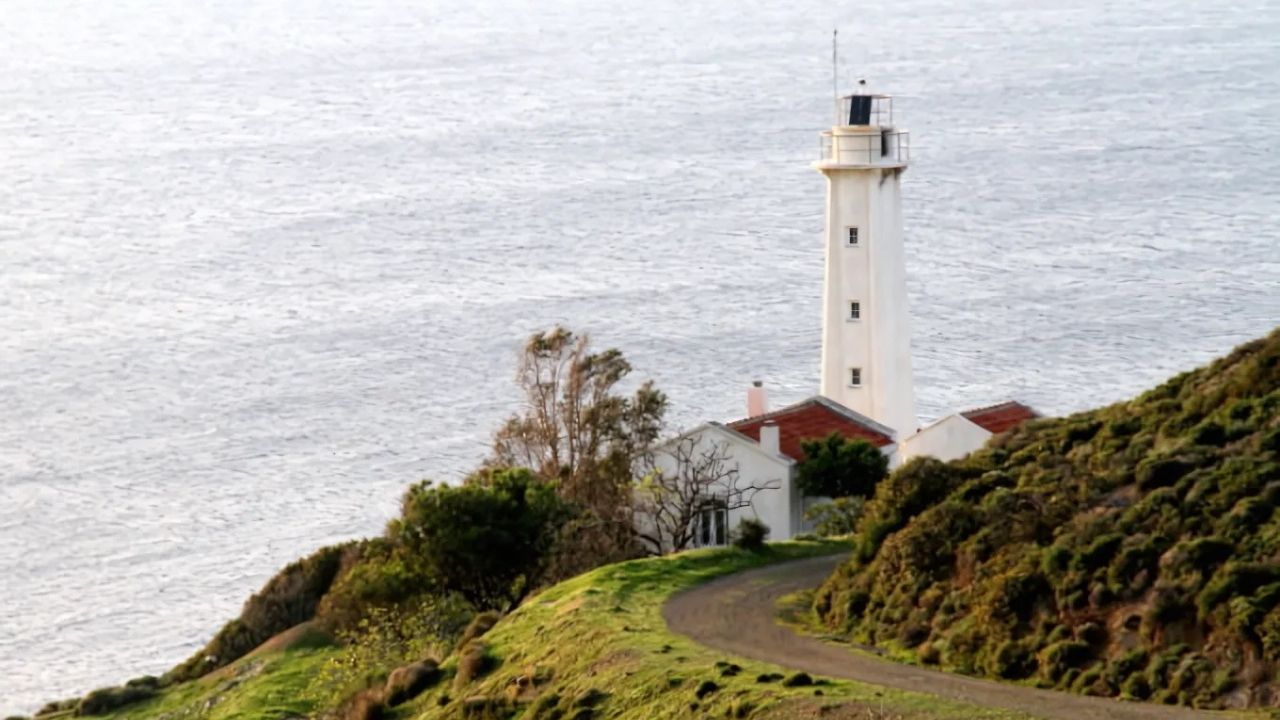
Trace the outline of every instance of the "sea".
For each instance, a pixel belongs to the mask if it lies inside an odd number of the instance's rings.
[[[824,182],[809,166],[833,114],[833,86],[893,93],[898,122],[912,132],[912,166],[902,180],[915,374],[922,418],[1015,397],[1055,416],[1121,400],[1280,325],[1280,5],[1274,0],[1063,0],[898,0],[892,3],[554,0],[0,0],[0,713],[30,712],[43,702],[166,669],[198,649],[278,567],[324,544],[380,533],[407,485],[425,478],[456,481],[483,458],[494,428],[521,404],[512,376],[526,336],[560,323],[624,354],[671,397],[670,429],[741,416],[749,382],[763,379],[776,405],[817,392]]]

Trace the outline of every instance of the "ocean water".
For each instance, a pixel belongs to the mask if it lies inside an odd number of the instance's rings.
[[[841,27],[844,85],[865,76],[875,89],[893,93],[915,145],[904,188],[916,376],[922,415],[1016,397],[1057,415],[1121,399],[1280,324],[1280,6],[1273,2],[911,0],[881,4],[688,2],[289,0],[0,0],[0,712],[30,711],[41,702],[167,668],[199,647],[276,568],[322,544],[379,532],[408,482],[456,478],[481,459],[492,428],[514,408],[514,354],[527,333],[561,322],[620,349],[672,396],[672,427],[739,415],[750,379],[763,378],[779,403],[817,390],[823,178],[808,168],[831,113],[830,29]]]

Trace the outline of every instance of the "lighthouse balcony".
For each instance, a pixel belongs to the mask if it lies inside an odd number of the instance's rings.
[[[846,169],[906,167],[910,159],[910,140],[908,131],[885,127],[865,126],[838,126],[821,134],[818,161],[814,164],[817,169]]]

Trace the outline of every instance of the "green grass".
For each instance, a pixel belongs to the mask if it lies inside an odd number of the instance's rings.
[[[456,656],[445,662],[446,678],[436,687],[391,714],[396,719],[517,718],[528,720],[586,717],[582,703],[597,705],[592,716],[636,720],[655,718],[747,717],[771,720],[810,716],[936,720],[1025,720],[1026,715],[978,708],[920,693],[911,693],[858,683],[817,678],[816,686],[787,688],[779,682],[758,683],[761,673],[793,674],[785,668],[738,658],[706,648],[668,631],[660,613],[663,604],[672,594],[716,577],[763,565],[848,550],[846,542],[777,542],[758,555],[732,548],[698,551],[607,566],[555,586],[529,599],[481,639],[495,667],[464,687],[455,682]],[[165,689],[156,697],[101,717],[111,720],[283,720],[333,709],[316,707],[306,691],[325,663],[340,651],[334,647],[309,642],[276,652],[252,654],[209,676]],[[719,689],[700,699],[694,697],[698,685],[712,680]],[[520,676],[533,679],[532,688],[518,693],[510,689]],[[730,663],[742,667],[737,675],[725,677],[721,670]],[[603,699],[590,701],[592,690]]]
[[[757,676],[768,673],[791,674],[786,668],[738,658],[700,646],[667,630],[660,608],[672,594],[716,577],[771,563],[847,550],[847,544],[826,541],[771,544],[765,553],[753,554],[731,548],[699,551],[608,566],[560,584],[528,600],[483,638],[497,667],[463,688],[447,681],[397,712],[396,717],[423,720],[465,717],[573,718],[576,711],[573,700],[593,691],[606,694],[594,716],[622,719],[736,717],[747,707],[754,708],[753,718],[786,718],[822,707],[871,712],[869,717],[1012,720],[1026,715],[983,709],[930,696],[851,682],[820,679],[816,687],[783,688],[779,682],[757,683]],[[699,700],[694,694],[698,686],[709,680],[720,688]],[[722,668],[731,663],[742,667],[736,676],[722,676]],[[521,676],[531,680],[532,689],[520,689],[516,682]],[[457,661],[451,659],[445,666],[450,671]]]
[[[289,650],[243,659],[223,670],[206,677],[167,688],[152,699],[126,706],[110,714],[99,716],[111,720],[138,720],[162,717],[172,720],[225,720],[280,719],[307,715],[316,709],[306,697],[305,690],[324,662],[337,651],[332,647],[299,647]]]

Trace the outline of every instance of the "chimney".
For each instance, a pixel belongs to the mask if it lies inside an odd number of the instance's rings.
[[[756,417],[768,413],[768,408],[766,391],[763,386],[763,382],[756,379],[748,390],[747,397],[747,417]]]
[[[763,451],[775,454],[780,454],[780,434],[778,425],[772,420],[768,420],[761,426],[759,444]]]

